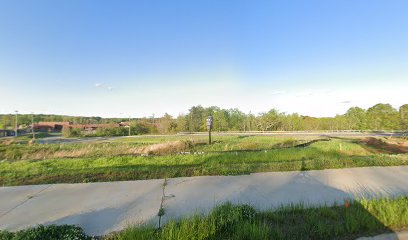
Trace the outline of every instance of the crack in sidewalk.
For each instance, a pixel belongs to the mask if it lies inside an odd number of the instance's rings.
[[[163,206],[165,198],[165,188],[167,184],[167,177],[166,179],[165,177],[164,182],[162,186],[162,196],[160,206],[158,213],[159,218],[158,225],[159,230],[161,227],[161,219],[164,214],[164,210]]]
[[[42,192],[46,190],[52,186],[53,185],[49,185],[37,192],[32,195],[28,195],[27,198],[20,203],[13,207],[12,208],[1,215],[0,214],[0,219],[2,218],[17,208],[21,206],[30,200],[37,196]]]
[[[162,195],[160,207],[158,213],[159,219],[158,226],[159,230],[161,227],[162,217],[165,213],[164,204],[165,200],[175,197],[175,195],[174,194],[166,195],[165,193],[165,189],[168,183],[168,179],[166,178],[165,177],[164,182],[162,188]]]

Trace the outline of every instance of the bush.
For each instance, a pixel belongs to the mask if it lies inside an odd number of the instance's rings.
[[[87,136],[96,136],[100,137],[113,136],[127,136],[129,133],[129,128],[127,127],[110,127],[106,128],[99,128],[97,129],[95,134],[91,134]],[[139,135],[146,134],[152,132],[150,128],[146,125],[142,123],[137,123],[133,125],[132,125],[130,129],[131,131],[131,135]]]
[[[62,130],[62,135],[67,138],[72,137],[80,137],[82,136],[81,131],[82,130],[78,128],[74,128],[64,127]]]
[[[36,227],[16,232],[0,231],[0,240],[36,240],[40,239],[45,240],[90,240],[95,238],[86,235],[80,227],[71,225],[62,225],[60,226],[52,225],[46,226],[40,225]]]
[[[110,136],[123,136],[128,135],[128,128],[122,127],[110,127],[106,128],[98,128],[96,131],[95,135],[99,137]]]
[[[146,124],[141,123],[137,123],[131,126],[131,134],[134,135],[139,135],[146,134],[150,132],[151,132],[149,128]]]

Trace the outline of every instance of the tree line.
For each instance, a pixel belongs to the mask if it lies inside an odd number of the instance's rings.
[[[216,106],[206,107],[199,106],[194,106],[189,109],[187,114],[182,114],[176,117],[166,114],[160,118],[143,118],[131,119],[131,126],[132,134],[143,134],[150,133],[165,134],[179,132],[195,132],[206,131],[206,120],[207,116],[213,116],[213,131],[289,131],[312,130],[408,130],[408,104],[402,105],[398,110],[394,108],[389,104],[385,104],[380,103],[366,109],[358,107],[352,107],[344,114],[333,117],[317,117],[303,116],[296,113],[289,114],[273,109],[259,114],[245,113],[236,108],[228,109],[223,109]],[[127,122],[129,118],[117,118],[83,117],[39,114],[34,116],[34,122],[48,121],[51,122],[71,122],[76,124],[99,123],[112,123]],[[11,114],[0,115],[0,129],[13,129],[15,122],[15,115]],[[19,126],[30,126],[32,119],[32,115],[28,114],[18,115]],[[100,135],[113,132],[120,134],[121,130],[105,130],[98,131]]]
[[[201,106],[195,106],[189,109],[188,114],[179,116],[174,120],[177,131],[189,131],[193,132],[206,130],[206,124],[205,120],[208,115],[212,115],[214,119],[213,122],[215,131],[289,131],[312,130],[408,130],[408,104],[401,106],[398,110],[394,108],[389,104],[383,104],[379,103],[367,109],[356,107],[352,107],[344,114],[333,117],[319,117],[302,116],[296,113],[288,114],[274,109],[255,115],[251,113],[246,114],[238,109],[222,109],[218,107],[211,107],[205,108]]]

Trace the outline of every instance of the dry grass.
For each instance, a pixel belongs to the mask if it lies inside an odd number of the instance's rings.
[[[11,147],[11,145],[8,150],[0,154],[3,159],[18,160],[23,160],[27,159],[32,160],[55,159],[64,158],[95,157],[112,156],[133,155],[140,145],[130,144],[121,144],[99,143],[97,144],[83,144],[63,145],[65,144],[57,145],[39,145],[35,144],[29,145],[19,145]]]
[[[8,146],[17,142],[16,141],[14,138],[10,138],[10,139],[1,140],[0,143],[2,145]]]
[[[103,143],[81,144],[72,144],[68,145],[64,144],[56,145],[43,145],[33,144],[21,145],[7,146],[7,149],[0,150],[0,158],[14,160],[36,160],[51,159],[70,158],[93,157],[127,156],[138,155],[159,155],[174,154],[194,149],[195,143],[189,140],[180,140],[176,141],[145,145],[130,143]]]
[[[193,142],[189,140],[179,140],[177,141],[168,142],[162,143],[154,144],[139,148],[134,151],[135,154],[139,154],[158,155],[173,154],[191,150],[194,146],[194,142]]]

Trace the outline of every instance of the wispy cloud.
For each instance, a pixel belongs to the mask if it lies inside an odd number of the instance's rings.
[[[113,87],[105,84],[103,83],[96,83],[93,85],[97,88],[104,89],[108,91],[112,91],[113,89]]]
[[[347,100],[343,101],[339,102],[339,103],[344,104],[349,104],[353,101]]]

